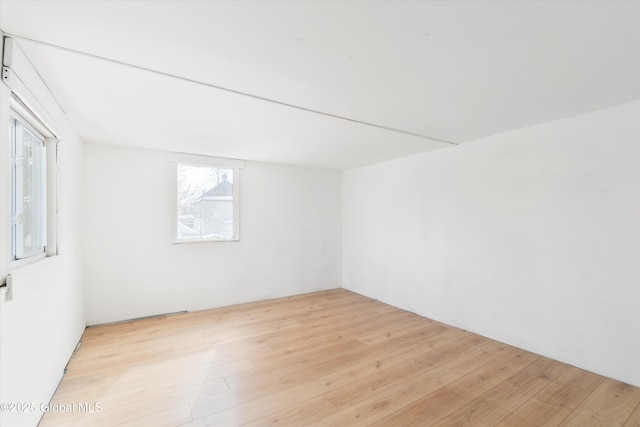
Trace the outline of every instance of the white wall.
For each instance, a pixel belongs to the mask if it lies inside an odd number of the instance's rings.
[[[0,412],[0,426],[35,426],[42,415],[40,405],[49,401],[62,377],[66,365],[84,329],[84,300],[82,282],[82,214],[81,201],[82,189],[82,160],[83,144],[67,125],[62,113],[49,103],[48,111],[63,135],[58,154],[59,160],[58,185],[58,246],[60,255],[48,258],[26,267],[11,269],[9,262],[10,253],[9,222],[10,209],[9,196],[9,162],[7,133],[10,90],[4,83],[0,83],[0,157],[0,219],[0,272],[3,278],[10,272],[16,279],[16,294],[13,300],[7,302],[5,287],[0,292],[0,402],[35,403],[35,411],[18,413]]]
[[[441,321],[611,377],[640,386],[640,101],[601,111],[524,128],[453,147],[345,172],[343,176],[343,287]]]
[[[85,147],[85,283],[87,324],[95,324],[183,310],[197,310],[339,287],[341,270],[341,175],[338,171],[250,162],[240,172],[240,242],[220,242],[173,244],[175,225],[175,165],[167,161],[167,153],[87,143]]]

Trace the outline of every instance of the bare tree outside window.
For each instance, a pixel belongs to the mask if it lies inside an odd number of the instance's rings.
[[[177,171],[177,241],[193,241],[212,240],[216,241],[235,240],[237,227],[234,218],[235,203],[234,196],[234,169],[195,165],[178,164]]]

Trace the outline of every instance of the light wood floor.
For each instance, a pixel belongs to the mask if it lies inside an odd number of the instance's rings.
[[[40,426],[234,426],[238,425],[403,426],[407,425],[468,426],[640,426],[640,389],[406,312],[345,290],[330,291],[206,311],[89,328],[51,404],[73,405],[73,412],[45,414]],[[102,406],[101,412],[80,412],[79,403]]]

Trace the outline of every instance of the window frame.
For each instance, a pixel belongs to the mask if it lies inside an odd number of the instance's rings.
[[[42,206],[43,234],[43,250],[19,257],[15,248],[16,240],[14,217],[16,198],[14,187],[15,176],[14,163],[14,148],[11,135],[7,141],[9,158],[5,165],[10,168],[8,192],[10,211],[7,233],[10,252],[8,258],[8,271],[39,261],[45,258],[58,255],[57,228],[57,156],[59,139],[51,128],[42,122],[38,115],[29,108],[15,93],[11,93],[8,113],[9,127],[14,120],[43,142],[43,152],[42,165],[44,172],[42,179],[43,202]]]
[[[174,222],[174,244],[205,243],[240,242],[240,207],[239,198],[240,190],[239,179],[241,166],[233,161],[231,163],[222,161],[221,164],[216,163],[214,157],[209,161],[203,162],[196,159],[183,158],[175,161],[174,177],[176,184],[174,195],[174,205],[175,209]],[[178,193],[177,182],[179,167],[181,166],[200,167],[212,169],[225,169],[233,171],[233,203],[232,207],[233,211],[233,238],[223,239],[206,238],[190,239],[179,238],[178,229],[179,224]]]

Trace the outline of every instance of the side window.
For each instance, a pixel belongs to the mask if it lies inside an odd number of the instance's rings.
[[[179,163],[177,163],[177,242],[204,241],[239,241],[238,226],[238,190],[237,179],[238,169]]]
[[[47,158],[45,138],[32,127],[20,115],[12,113],[10,117],[9,132],[9,139],[11,146],[11,183],[10,190],[11,212],[11,260],[20,260],[46,253],[47,237]]]

